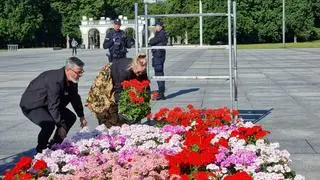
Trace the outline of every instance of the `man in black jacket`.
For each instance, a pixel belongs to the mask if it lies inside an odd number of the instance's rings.
[[[50,143],[61,143],[76,120],[76,115],[66,107],[71,102],[72,106],[80,120],[81,126],[82,127],[86,126],[87,121],[84,117],[83,107],[81,99],[78,93],[78,84],[79,79],[83,74],[83,70],[84,62],[75,57],[71,57],[66,61],[66,66],[59,69],[51,70],[43,72],[33,80],[32,80],[23,94],[20,102],[20,106],[24,115],[34,123],[41,127],[41,130],[38,136],[38,144],[36,148],[37,152],[42,152],[43,149],[47,148],[49,139],[56,127],[57,127],[53,139]]]
[[[109,58],[109,62],[112,62],[117,59],[125,58],[128,51],[127,52],[127,48],[131,48],[131,44],[130,39],[123,30],[120,29],[121,24],[121,20],[119,19],[115,19],[113,23],[114,25],[114,29],[113,29],[109,32],[107,34],[103,45],[104,49],[109,49],[109,54],[107,54],[108,58]]]
[[[164,65],[166,53],[165,49],[152,49],[152,54],[153,56],[152,61],[152,65],[154,69],[155,75],[156,76],[164,76]],[[164,28],[164,26],[162,22],[157,22],[155,25],[155,36],[149,41],[149,45],[154,46],[166,46],[167,44],[167,37],[166,33],[163,28]],[[152,99],[159,100],[164,100],[165,98],[164,91],[165,93],[165,82],[163,81],[157,81],[158,87],[158,95],[157,95]]]

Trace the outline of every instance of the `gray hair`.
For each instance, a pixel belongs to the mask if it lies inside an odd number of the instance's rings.
[[[71,68],[75,68],[73,67],[77,66],[81,68],[83,68],[83,67],[85,64],[83,61],[76,57],[71,57],[67,59],[66,62],[66,67]]]

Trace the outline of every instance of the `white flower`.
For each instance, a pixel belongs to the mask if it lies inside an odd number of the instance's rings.
[[[256,146],[259,147],[266,145],[265,144],[265,143],[264,139],[258,139],[256,142]]]
[[[279,143],[270,143],[270,147],[271,147],[275,149],[276,149],[280,147]]]
[[[108,129],[106,127],[103,123],[102,125],[97,126],[95,129],[102,132]]]
[[[216,171],[220,169],[219,166],[218,166],[215,164],[208,164],[206,167],[206,169],[213,171]]]
[[[62,167],[61,171],[65,173],[75,171],[76,170],[76,166],[75,168],[74,166],[70,164],[66,164],[66,165]]]
[[[59,171],[59,167],[57,163],[53,162],[50,162],[46,161],[48,168],[50,172],[57,173]]]
[[[296,175],[294,179],[295,180],[305,180],[305,177],[300,175]]]
[[[222,173],[226,174],[228,171],[228,169],[223,167],[221,171],[222,171]]]
[[[250,121],[246,122],[242,125],[245,127],[249,128],[254,126],[254,124]]]
[[[281,174],[273,173],[259,172],[254,174],[253,175],[253,179],[256,180],[279,180],[284,179],[284,176]]]
[[[291,168],[286,164],[284,166],[285,171],[287,172],[291,172]]]
[[[80,131],[80,133],[89,132],[89,128],[90,127],[87,126],[83,127]]]
[[[190,125],[191,127],[196,125],[197,124],[196,121],[193,121]]]

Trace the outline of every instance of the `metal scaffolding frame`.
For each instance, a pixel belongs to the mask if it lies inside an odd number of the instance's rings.
[[[237,47],[236,24],[236,2],[231,0],[227,0],[228,6],[228,13],[202,13],[202,4],[201,0],[199,2],[199,13],[197,14],[193,13],[191,14],[168,14],[148,15],[148,4],[144,4],[144,15],[142,15],[146,20],[144,25],[145,43],[145,47],[141,48],[145,50],[147,57],[149,57],[149,50],[152,49],[206,49],[211,48],[228,49],[229,71],[229,76],[153,76],[150,78],[159,81],[164,81],[187,80],[209,80],[220,79],[229,80],[230,96],[230,108],[234,110],[235,104],[238,106],[238,100],[237,79],[238,75],[237,68]],[[148,19],[158,17],[199,17],[200,34],[200,45],[174,46],[154,46],[148,47],[148,41],[149,37],[148,32]],[[216,46],[206,45],[204,46],[202,42],[203,38],[202,37],[202,20],[203,16],[224,16],[228,17],[228,45],[214,45]],[[138,5],[139,4],[135,3],[135,8],[136,32],[136,37],[138,37]],[[136,40],[136,55],[139,51],[139,45]],[[149,63],[148,64],[148,70],[150,70]]]

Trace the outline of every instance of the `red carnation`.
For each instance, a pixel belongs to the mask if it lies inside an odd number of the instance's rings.
[[[32,178],[32,174],[28,173],[23,173],[25,174],[20,174],[18,179],[21,180],[31,180]]]
[[[252,180],[252,178],[247,172],[241,171],[243,172],[237,172],[237,173],[233,175],[229,175],[222,179],[225,180]]]
[[[15,167],[16,168],[20,170],[26,170],[31,167],[32,159],[31,157],[24,156],[22,157],[21,157],[19,161],[17,163]]]
[[[37,160],[33,167],[34,170],[41,171],[47,168],[47,163],[45,161],[41,160]]]

